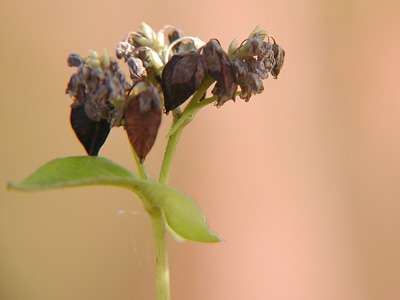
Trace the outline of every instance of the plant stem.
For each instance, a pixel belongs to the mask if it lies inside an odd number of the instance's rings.
[[[141,163],[133,147],[131,145],[131,149],[139,172],[141,179],[146,179],[148,178],[148,174],[146,169],[143,163]]]
[[[152,228],[154,248],[154,253],[156,268],[156,300],[170,300],[170,284],[169,271],[168,258],[165,223],[162,212],[159,208],[151,208],[145,204],[146,209],[149,213],[151,218],[152,224]],[[141,179],[147,179],[148,175],[145,167],[143,163],[141,163],[133,147],[131,147],[133,155],[135,159],[136,164],[140,174]]]
[[[152,226],[154,245],[154,252],[156,264],[156,300],[170,300],[170,281],[169,274],[168,257],[165,230],[166,232],[162,211],[159,209],[154,209],[151,214]]]
[[[209,87],[214,81],[211,77],[207,76],[201,86],[193,96],[191,100],[186,107],[183,113],[179,107],[173,110],[174,117],[171,129],[174,128],[174,125],[179,122],[182,122],[178,128],[169,136],[168,143],[166,148],[162,165],[159,178],[159,182],[163,184],[167,184],[168,182],[173,160],[175,153],[182,131],[185,126],[191,122],[192,118],[186,118],[186,117],[182,120],[180,120],[185,111],[190,110],[192,106],[194,106],[199,103],[200,100],[206,92]],[[206,103],[211,103],[210,101]]]
[[[179,128],[169,137],[168,142],[164,156],[164,161],[163,159],[162,167],[160,173],[159,182],[163,184],[167,184],[168,182],[171,169],[174,156],[177,146],[179,140],[184,126],[182,126]]]
[[[154,247],[156,263],[156,278],[157,300],[170,300],[170,284],[167,247],[166,232],[166,226],[162,211],[157,208],[155,208],[150,211],[150,215],[152,220],[152,226],[154,243]],[[164,157],[159,176],[159,182],[162,184],[168,184],[169,177],[175,152],[183,129],[187,124],[191,122],[191,118],[187,118],[169,137],[165,152]],[[192,98],[192,103],[189,103],[188,106],[197,104],[204,94],[205,95],[207,89],[212,83],[214,80],[208,77]],[[171,129],[177,122],[182,115],[181,109],[179,107],[173,110],[173,116],[174,116]],[[141,170],[139,162],[138,166],[142,177],[142,171],[145,172],[145,169]]]

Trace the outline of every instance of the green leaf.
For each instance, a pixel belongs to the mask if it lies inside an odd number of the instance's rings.
[[[140,177],[132,172],[105,158],[90,156],[79,156],[56,159],[45,164],[19,184],[10,183],[8,187],[12,189],[30,191],[71,187],[85,186],[92,185],[108,185],[124,187],[132,190],[132,180],[136,180]]]
[[[126,188],[136,193],[141,199],[145,207],[150,213],[152,209],[162,209],[169,229],[173,230],[177,235],[189,240],[203,242],[216,242],[221,241],[213,231],[209,229],[208,224],[202,212],[196,204],[186,195],[176,189],[149,179],[141,179],[138,175],[107,159],[102,157],[81,156],[56,159],[47,163],[19,184],[9,183],[8,188],[17,190],[30,191],[82,186],[99,185],[108,185]]]
[[[170,186],[164,185],[152,180],[144,180],[140,187],[146,198],[151,199],[153,206],[161,209],[164,213],[165,218],[170,230],[172,229],[177,235],[186,239],[202,242],[218,242],[222,240],[214,232],[210,230],[204,215],[195,202],[182,192]]]

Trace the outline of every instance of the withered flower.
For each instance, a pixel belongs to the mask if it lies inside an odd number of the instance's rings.
[[[186,36],[178,29],[172,26],[166,26],[158,32],[153,31],[147,24],[142,23],[141,30],[137,32],[131,32],[118,44],[116,52],[118,58],[123,59],[128,65],[131,77],[134,83],[139,81],[145,78],[151,82],[155,88],[163,91],[164,95],[165,111],[168,112],[180,105],[192,95],[200,86],[204,78],[205,71],[198,50],[205,44],[201,40],[195,37]]]
[[[239,58],[235,59],[232,63],[233,69],[235,76],[235,80],[239,85],[241,89],[240,97],[248,101],[253,94],[257,94],[263,92],[264,88],[262,81],[267,75],[263,66],[257,63],[257,60],[252,57],[248,57],[246,58]]]
[[[111,127],[124,125],[133,148],[142,163],[153,145],[161,122],[162,102],[166,113],[180,106],[199,89],[207,76],[213,77],[215,84],[211,93],[217,97],[216,106],[219,107],[229,100],[234,100],[239,86],[240,90],[239,96],[247,102],[253,95],[261,93],[264,89],[263,81],[270,74],[277,79],[284,62],[285,52],[265,30],[257,27],[251,32],[248,38],[239,45],[236,40],[232,41],[227,54],[222,48],[217,38],[205,43],[196,37],[186,36],[177,28],[168,25],[156,33],[147,24],[143,23],[139,32],[131,32],[118,44],[116,52],[117,58],[123,59],[129,68],[131,83],[127,82],[123,73],[119,71],[118,64],[105,53],[101,57],[94,51],[85,59],[76,54],[70,54],[68,58],[68,66],[77,68],[76,73],[71,76],[66,91],[73,99],[71,107],[71,125],[89,155],[97,155],[107,137]]]
[[[186,101],[200,86],[204,79],[205,73],[205,69],[201,55],[197,52],[192,51],[187,53],[174,55],[164,68],[162,75],[162,88],[164,96],[164,104],[166,113],[174,109]]]
[[[134,57],[129,57],[127,60],[128,68],[129,66],[130,75],[131,79],[135,82],[138,80],[147,76],[147,72],[143,62],[140,58]]]
[[[236,54],[233,58],[232,64],[235,81],[239,84],[241,91],[239,96],[247,102],[252,95],[261,93],[264,89],[262,80],[267,78],[269,72],[276,79],[283,65],[285,52],[283,50],[280,46],[276,44],[275,40],[272,37],[273,43],[270,42],[268,36],[268,42],[263,41],[263,37],[267,37],[262,30],[259,33],[255,32],[243,45],[236,50]]]
[[[125,123],[125,128],[130,142],[141,162],[142,163],[154,144],[161,121],[162,110],[160,100],[154,87],[148,81],[139,81],[134,87],[130,95],[126,104],[124,117]]]

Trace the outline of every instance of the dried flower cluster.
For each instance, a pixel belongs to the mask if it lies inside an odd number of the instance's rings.
[[[78,68],[77,72],[71,76],[66,91],[74,100],[71,106],[71,125],[89,155],[96,155],[106,139],[111,127],[124,125],[130,141],[139,159],[143,161],[153,145],[161,122],[162,105],[166,113],[179,107],[199,89],[206,78],[210,77],[216,82],[211,92],[217,97],[216,106],[220,107],[228,100],[234,100],[240,87],[239,97],[248,102],[252,95],[260,93],[264,90],[262,80],[267,78],[269,73],[276,79],[283,65],[285,52],[266,32],[257,27],[239,47],[235,39],[229,47],[228,53],[223,50],[217,39],[211,39],[207,44],[195,37],[185,36],[176,28],[168,26],[156,33],[147,25],[143,23],[140,32],[130,32],[117,46],[116,55],[118,59],[123,59],[129,68],[131,83],[128,83],[123,73],[119,71],[117,62],[109,58],[105,52],[100,58],[94,51],[86,59],[72,53],[68,58],[68,66]]]
[[[255,34],[253,37],[249,38],[242,51],[238,47],[237,51],[236,58],[232,60],[232,66],[235,82],[237,82],[241,89],[240,97],[248,101],[253,94],[260,94],[264,89],[262,80],[267,78],[269,72],[276,79],[283,65],[285,52],[278,44],[276,44],[274,39],[272,38],[273,43],[270,42],[270,38],[268,38],[268,42],[264,42],[261,35]]]
[[[89,57],[85,59],[76,54],[70,54],[68,58],[68,66],[78,68],[77,72],[71,76],[66,91],[74,100],[71,106],[71,124],[78,138],[84,146],[89,155],[97,155],[100,148],[103,144],[109,133],[111,124],[115,125],[119,122],[122,116],[118,116],[116,112],[114,102],[120,102],[124,100],[126,92],[130,85],[126,80],[124,74],[118,70],[118,65],[115,60],[110,60],[106,52],[100,58],[97,53],[92,51]]]

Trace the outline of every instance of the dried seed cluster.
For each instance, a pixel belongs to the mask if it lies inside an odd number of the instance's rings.
[[[101,57],[95,52],[91,52],[88,58],[83,58],[76,54],[69,54],[68,65],[79,69],[70,78],[66,91],[73,99],[71,107],[71,125],[89,155],[96,155],[106,139],[111,127],[123,125],[127,131],[128,137],[139,159],[143,161],[153,145],[161,122],[162,105],[166,113],[180,106],[201,87],[207,76],[216,82],[211,92],[217,97],[216,106],[220,107],[228,100],[234,100],[237,94],[247,102],[252,95],[261,93],[264,88],[262,80],[267,78],[269,73],[276,79],[283,65],[285,52],[264,30],[254,29],[246,40],[239,47],[235,39],[230,45],[227,53],[223,50],[217,39],[211,39],[207,44],[195,37],[186,36],[177,28],[168,25],[156,33],[147,24],[143,23],[139,32],[131,32],[117,45],[116,56],[127,64],[130,74],[131,83],[128,83],[123,73],[119,71],[118,64],[105,53]],[[240,93],[236,92],[240,86]]]

